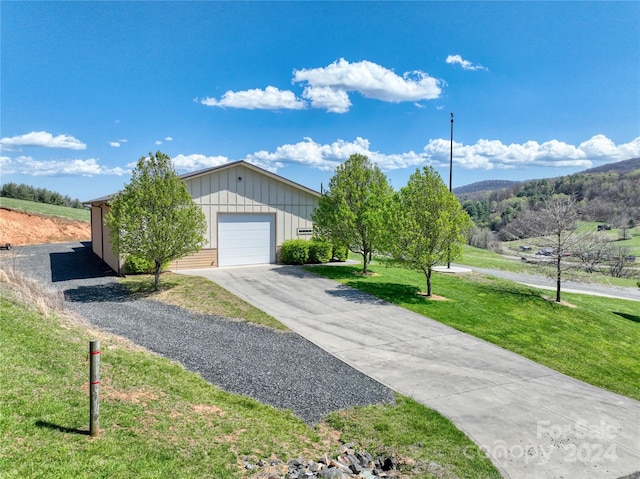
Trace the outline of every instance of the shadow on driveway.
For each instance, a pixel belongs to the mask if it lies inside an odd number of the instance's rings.
[[[66,300],[72,302],[88,303],[93,302],[122,302],[132,300],[129,290],[124,286],[118,283],[109,283],[86,286],[82,286],[72,289],[65,289],[64,294]]]
[[[73,251],[65,252],[52,252],[49,254],[51,274],[51,282],[57,282],[81,279],[102,278],[100,277],[116,276],[115,272],[101,260],[98,256],[93,253],[90,242],[82,242],[81,246],[72,248]]]

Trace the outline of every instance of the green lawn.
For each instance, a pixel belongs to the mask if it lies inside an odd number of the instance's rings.
[[[143,350],[124,340],[53,315],[47,317],[19,305],[4,288],[0,295],[0,445],[0,475],[3,479],[44,478],[237,478],[250,476],[242,467],[244,457],[258,459],[303,457],[316,459],[336,452],[340,435],[368,448],[372,454],[390,451],[416,460],[417,469],[424,468],[431,460],[441,464],[450,477],[486,479],[500,477],[488,459],[458,430],[442,416],[399,395],[396,405],[381,405],[355,409],[333,414],[328,423],[312,429],[287,411],[278,410],[249,398],[224,392],[173,362]],[[101,340],[101,374],[100,435],[88,437],[88,343],[92,338]],[[381,428],[372,444],[368,430],[372,417]],[[417,472],[410,477],[427,477]]]
[[[46,216],[52,216],[65,218],[90,222],[90,211],[86,209],[71,208],[60,206],[22,200],[4,197],[0,197],[0,207],[26,213],[35,214]]]
[[[490,342],[583,381],[640,400],[640,302],[564,293],[562,298],[576,307],[557,304],[541,297],[552,292],[543,292],[514,283],[478,274],[456,276],[444,273],[433,273],[433,294],[446,297],[448,301],[434,301],[418,296],[416,292],[425,290],[425,279],[423,274],[400,268],[386,267],[378,264],[372,268],[379,276],[363,277],[354,275],[359,266],[312,266],[309,271],[331,278]]]

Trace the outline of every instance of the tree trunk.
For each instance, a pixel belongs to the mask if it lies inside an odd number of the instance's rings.
[[[365,274],[368,272],[369,256],[369,251],[365,248],[363,251],[363,274]]]
[[[556,295],[556,302],[561,302],[561,256],[562,255],[558,254],[557,263],[557,274]]]
[[[160,273],[162,264],[157,261],[155,261],[155,270],[154,287],[154,291],[159,291],[159,285]]]
[[[432,295],[431,275],[432,269],[429,267],[426,272],[425,275],[426,275],[427,287],[427,297],[431,297]]]

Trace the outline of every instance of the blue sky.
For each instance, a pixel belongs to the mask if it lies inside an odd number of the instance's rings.
[[[454,115],[454,187],[487,179],[526,179],[559,176],[606,163],[640,156],[640,2],[26,2],[1,2],[1,64],[0,181],[32,184],[85,200],[116,192],[128,181],[131,168],[142,155],[159,150],[171,155],[179,174],[244,159],[316,190],[327,184],[335,167],[353,153],[365,153],[385,171],[395,189],[402,187],[415,168],[432,164],[448,182],[451,111]]]

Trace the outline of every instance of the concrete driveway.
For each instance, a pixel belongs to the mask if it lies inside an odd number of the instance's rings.
[[[486,452],[506,478],[619,478],[640,471],[640,402],[583,383],[503,349],[333,281],[315,276],[297,267],[268,265],[262,266],[181,271],[181,273],[207,277],[278,319],[293,330],[355,368],[397,391],[413,398],[448,417]],[[460,454],[471,454],[463,449]]]

